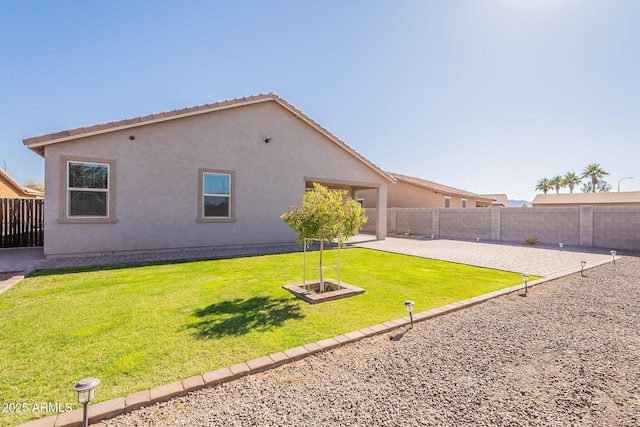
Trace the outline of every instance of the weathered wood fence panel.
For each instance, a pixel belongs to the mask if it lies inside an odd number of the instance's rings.
[[[39,246],[43,246],[44,206],[44,200],[40,199],[0,199],[0,247],[5,248],[16,247]]]

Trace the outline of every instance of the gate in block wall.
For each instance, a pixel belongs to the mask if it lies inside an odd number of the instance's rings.
[[[44,220],[44,199],[0,199],[0,248],[6,248],[19,247],[42,246],[44,234],[43,232]]]

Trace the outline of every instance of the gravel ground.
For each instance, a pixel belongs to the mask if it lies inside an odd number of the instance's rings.
[[[511,294],[474,307],[417,324],[414,330],[400,329],[395,332],[367,339],[272,370],[136,411],[98,424],[102,426],[413,426],[427,425],[448,426],[464,425],[483,426],[640,426],[640,258],[626,257],[614,264],[610,263],[585,272],[586,277],[575,274],[532,288],[527,297]]]

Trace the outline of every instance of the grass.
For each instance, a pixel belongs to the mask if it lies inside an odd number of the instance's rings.
[[[413,299],[418,312],[521,283],[520,274],[361,249],[348,249],[341,252],[341,280],[367,290],[363,295],[311,306],[282,289],[281,285],[302,281],[302,253],[220,260],[115,268],[39,272],[0,296],[0,402],[54,402],[71,403],[77,407],[72,385],[82,377],[95,376],[102,380],[96,394],[96,402],[150,388],[279,351],[405,316],[404,300]],[[28,412],[20,414],[0,413],[0,424],[21,422],[53,414]],[[307,254],[307,280],[316,278],[317,252]],[[337,250],[325,251],[325,265],[336,264]],[[324,277],[337,278],[337,272],[328,267]]]

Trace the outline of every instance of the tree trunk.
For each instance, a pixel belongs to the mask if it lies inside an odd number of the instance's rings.
[[[319,263],[319,271],[320,289],[320,293],[324,293],[324,288],[323,267],[323,246],[324,240],[322,235],[320,238]]]
[[[598,179],[596,177],[592,177],[592,192],[595,193],[596,191],[596,186],[598,182]]]

